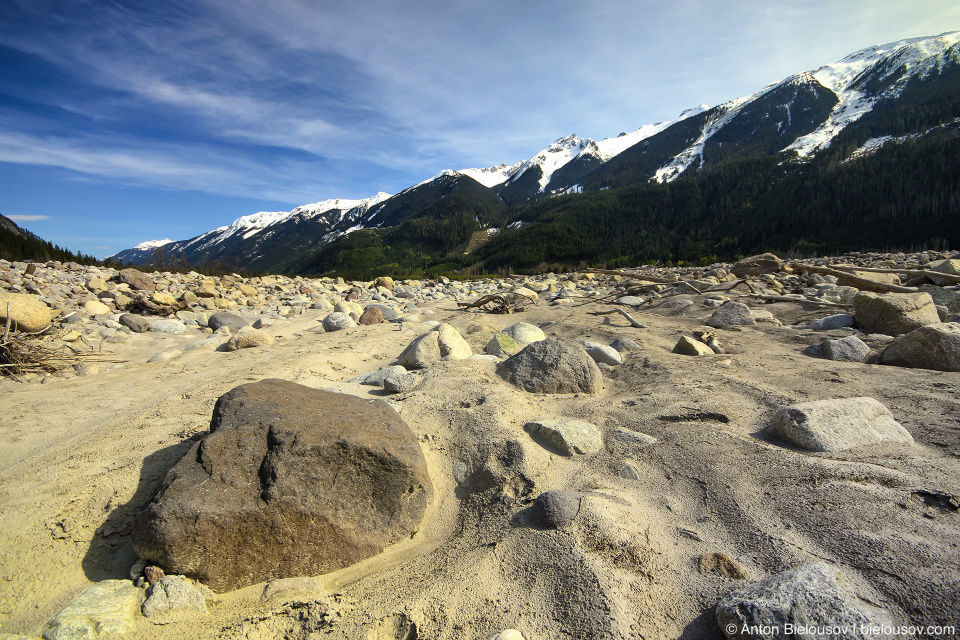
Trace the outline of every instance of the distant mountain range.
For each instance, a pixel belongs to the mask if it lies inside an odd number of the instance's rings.
[[[393,268],[420,270],[440,266],[461,268],[475,262],[503,264],[503,259],[477,249],[493,239],[492,247],[502,247],[511,233],[519,244],[539,226],[543,235],[557,206],[580,209],[585,221],[598,212],[600,193],[612,190],[620,203],[623,188],[645,189],[644,193],[671,193],[671,182],[692,179],[703,193],[687,203],[693,208],[727,209],[726,196],[712,191],[722,172],[748,172],[763,184],[756,195],[779,200],[786,175],[808,181],[811,168],[829,156],[833,165],[857,161],[881,153],[890,155],[894,146],[955,138],[960,115],[960,31],[870,47],[815,70],[799,73],[738,99],[713,107],[702,105],[685,111],[676,118],[598,141],[570,135],[559,139],[524,162],[481,169],[448,170],[392,196],[382,192],[363,200],[335,199],[301,206],[289,212],[259,212],[188,240],[147,242],[112,256],[113,260],[136,264],[178,259],[197,265],[217,262],[258,272],[276,271],[299,272]],[[697,254],[709,255],[746,249],[742,241],[717,227]],[[611,256],[586,248],[581,251],[550,251],[518,260],[605,260]],[[756,200],[723,213],[735,220],[758,209]],[[930,188],[939,194],[943,182],[952,179],[949,161]],[[654,250],[652,257],[683,256],[681,245]],[[697,209],[706,229],[715,227],[710,211]],[[937,205],[936,214],[960,208],[959,201]],[[653,233],[642,222],[636,233]],[[632,248],[654,246],[648,239]],[[910,242],[926,242],[925,238],[904,238]],[[352,238],[359,229],[373,232]],[[929,198],[935,195],[917,192],[918,197]]]

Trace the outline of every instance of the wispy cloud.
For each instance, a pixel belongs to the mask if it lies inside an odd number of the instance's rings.
[[[33,221],[46,220],[50,219],[50,216],[44,215],[10,215],[6,217],[13,221],[18,222],[24,222]]]

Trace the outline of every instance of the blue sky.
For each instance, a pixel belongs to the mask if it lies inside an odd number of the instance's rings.
[[[42,237],[70,249],[102,257],[152,238],[186,239],[259,210],[281,210],[334,197],[363,198],[380,191],[393,193],[444,170],[488,166],[525,159],[568,133],[599,139],[677,116],[685,108],[735,99],[796,72],[816,68],[872,44],[960,29],[960,5],[954,0],[839,0],[617,2],[589,0],[446,2],[251,0],[0,0],[0,212]]]

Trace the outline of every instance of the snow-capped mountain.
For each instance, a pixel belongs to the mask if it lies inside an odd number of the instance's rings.
[[[137,264],[155,260],[159,251],[169,257],[181,255],[193,265],[213,261],[236,262],[255,270],[284,269],[298,253],[308,252],[357,229],[391,227],[425,211],[453,193],[459,198],[479,198],[491,206],[505,207],[555,195],[612,188],[652,180],[666,183],[709,166],[752,155],[776,156],[784,162],[807,162],[849,130],[854,131],[895,104],[905,90],[924,78],[960,78],[960,31],[869,47],[818,69],[798,73],[743,97],[712,107],[705,104],[683,112],[674,120],[652,124],[599,141],[572,135],[561,137],[525,161],[485,168],[446,170],[395,195],[381,193],[363,200],[333,199],[299,207],[287,212],[259,212],[186,241],[149,241],[112,257]],[[859,140],[863,155],[880,146],[880,140],[893,144],[910,139],[921,131],[900,131],[878,134],[874,140]]]

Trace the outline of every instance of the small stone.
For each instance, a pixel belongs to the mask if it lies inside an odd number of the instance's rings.
[[[97,300],[88,300],[83,303],[83,309],[87,312],[93,315],[107,314],[111,312],[111,309],[105,304]]]
[[[517,630],[513,629],[507,629],[492,637],[488,640],[525,640],[525,639],[521,632]]]
[[[512,337],[505,333],[501,332],[493,336],[484,349],[486,353],[500,357],[507,357],[513,355],[519,351],[521,347]]]
[[[377,307],[368,305],[360,316],[358,321],[360,325],[369,325],[384,323],[384,317],[382,311]]]
[[[706,344],[688,336],[682,336],[673,349],[672,352],[677,354],[697,356],[706,355],[714,355],[715,352]]]
[[[610,346],[612,347],[622,354],[624,353],[641,351],[642,347],[639,343],[632,339],[628,338],[618,338],[612,342]]]
[[[629,463],[625,463],[621,468],[620,472],[620,476],[625,479],[632,480],[638,480],[640,479],[638,471],[634,465]]]
[[[150,300],[157,305],[166,306],[175,306],[177,302],[176,298],[167,293],[161,292],[155,292],[150,295]]]
[[[401,373],[393,373],[383,380],[383,388],[390,393],[404,393],[413,390],[418,383],[418,379],[415,375],[405,371]]]
[[[176,354],[170,351],[165,351],[156,354],[147,360],[147,363],[151,363],[163,361],[173,358]]]
[[[548,420],[528,421],[523,427],[530,432],[540,436],[564,455],[571,456],[575,454],[591,454],[597,452],[602,446],[602,437],[596,426],[589,422],[574,420],[564,420],[560,421]]]
[[[143,558],[138,558],[131,567],[129,574],[131,580],[135,580],[142,576],[147,565],[147,563]]]
[[[148,583],[152,585],[162,578],[165,574],[161,568],[153,565],[149,565],[144,568],[144,575]]]
[[[619,304],[635,307],[639,306],[644,303],[644,299],[634,296],[622,296],[615,301]]]
[[[835,452],[863,445],[885,442],[912,444],[914,439],[895,419],[885,406],[873,398],[861,397],[855,398],[822,400],[783,407],[776,412],[766,430],[770,433],[801,448],[812,451]]]
[[[655,437],[642,433],[625,428],[619,427],[613,431],[612,436],[616,441],[645,446],[656,444],[658,441]]]
[[[546,491],[539,495],[532,506],[532,515],[535,522],[541,527],[557,529],[566,527],[572,524],[579,512],[580,508],[582,495],[578,492],[561,490]]]
[[[130,314],[122,314],[119,319],[119,323],[137,333],[143,333],[149,331],[151,321],[138,315]]]

